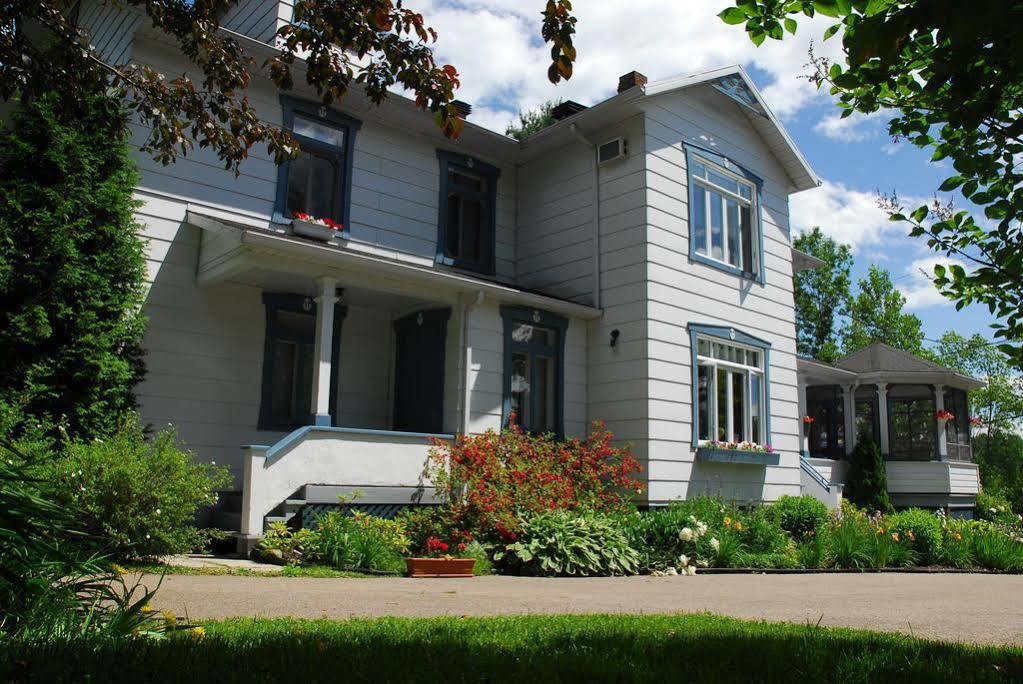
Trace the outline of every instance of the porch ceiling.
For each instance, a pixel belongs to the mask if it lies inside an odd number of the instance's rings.
[[[563,315],[588,320],[601,317],[600,309],[437,268],[431,259],[411,256],[353,242],[334,244],[319,243],[294,236],[265,220],[254,219],[246,223],[189,208],[185,221],[203,230],[196,281],[202,286],[228,281],[262,284],[275,281],[291,283],[293,291],[313,293],[313,279],[319,276],[332,276],[347,292],[384,293],[425,301],[455,302],[460,294],[483,292],[501,301],[539,308]]]

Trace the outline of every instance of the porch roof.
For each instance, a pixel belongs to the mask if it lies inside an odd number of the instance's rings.
[[[260,270],[293,273],[310,277],[330,275],[342,282],[360,279],[384,291],[422,294],[424,287],[453,293],[484,293],[504,302],[533,307],[584,320],[598,319],[603,311],[590,306],[436,267],[431,259],[406,255],[353,241],[329,244],[316,242],[292,235],[279,226],[265,219],[218,215],[212,211],[190,206],[186,213],[186,223],[200,228],[211,237],[202,241],[197,278],[199,284],[213,284]]]
[[[895,348],[883,343],[874,343],[831,364],[812,359],[798,358],[798,373],[803,384],[866,384],[871,383],[938,384],[966,390],[975,390],[983,387],[984,383],[974,378],[962,374],[934,362]]]

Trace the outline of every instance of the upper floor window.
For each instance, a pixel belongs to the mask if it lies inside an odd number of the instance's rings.
[[[768,363],[769,345],[765,342],[727,328],[691,325],[690,331],[694,348],[694,372],[697,378],[694,388],[694,445],[709,441],[732,442],[747,442],[764,445],[770,442],[769,413]]]
[[[763,283],[761,228],[759,218],[759,180],[730,161],[718,155],[687,146],[690,213],[690,256],[696,260],[748,277],[754,277]]]
[[[466,156],[438,150],[440,165],[440,199],[437,262],[455,267],[487,274],[495,273],[496,188],[499,170],[495,167]]]
[[[563,353],[567,320],[559,316],[536,310],[505,306],[500,310],[504,319],[505,354],[504,401],[504,423],[517,425],[528,432],[563,434]]]
[[[279,169],[276,205],[276,211],[283,219],[290,219],[297,213],[308,214],[317,218],[328,218],[344,225],[346,234],[348,229],[354,135],[360,123],[323,105],[282,97],[284,126],[291,131],[300,148],[299,156],[282,164]]]

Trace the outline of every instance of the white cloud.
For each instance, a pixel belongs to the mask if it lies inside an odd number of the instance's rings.
[[[856,114],[843,118],[840,113],[828,114],[815,125],[814,131],[830,139],[845,142],[855,142],[865,140],[877,134],[876,120],[880,117],[878,113],[867,115]]]
[[[588,105],[614,94],[618,76],[635,68],[654,80],[737,63],[765,72],[770,80],[763,93],[771,109],[780,116],[790,116],[823,95],[800,75],[805,71],[809,41],[814,38],[820,53],[836,57],[840,48],[837,38],[821,44],[821,33],[832,20],[821,17],[812,20],[801,17],[798,35],[781,41],[768,40],[759,49],[751,43],[742,27],[725,25],[715,15],[731,3],[720,0],[689,0],[672,4],[659,0],[607,0],[576,4],[575,10],[579,20],[575,42],[579,55],[572,80],[555,87],[545,78],[550,49],[539,38],[541,0],[423,0],[415,5],[440,35],[435,49],[439,60],[456,65],[463,81],[458,97],[474,105],[473,121],[502,132],[519,108],[530,109],[549,99],[572,99]]]
[[[851,245],[854,251],[858,251],[865,246],[878,244],[884,239],[904,232],[904,228],[889,221],[887,213],[878,206],[876,193],[857,190],[840,183],[824,181],[820,187],[792,195],[790,199],[791,222],[794,232],[804,232],[815,226],[820,226],[823,232],[840,242]]]
[[[954,264],[966,267],[965,263],[957,259],[943,258],[936,255],[915,260],[906,267],[906,277],[909,281],[907,285],[901,285],[897,287],[906,299],[906,308],[911,309],[919,309],[948,304],[949,300],[943,297],[931,281],[934,271],[934,267],[939,264],[947,267]]]

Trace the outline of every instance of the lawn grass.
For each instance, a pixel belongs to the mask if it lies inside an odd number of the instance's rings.
[[[847,629],[751,622],[707,615],[678,616],[541,616],[323,621],[238,619],[206,623],[204,636],[181,635],[163,640],[116,645],[45,646],[0,651],[0,680],[60,682],[289,682],[565,682],[569,681],[798,682],[994,682],[1023,680],[1023,649],[983,647],[927,641],[905,636]]]
[[[150,564],[140,563],[134,563],[123,566],[131,573],[150,574],[216,576],[275,577],[349,578],[378,577],[380,575],[370,575],[358,572],[338,570],[328,566],[281,566],[277,569],[255,570],[243,567],[219,566],[190,567],[156,563]]]

